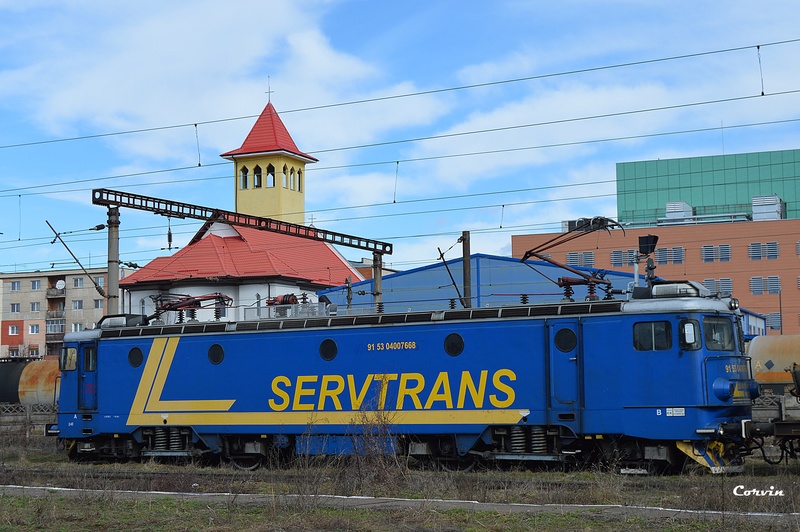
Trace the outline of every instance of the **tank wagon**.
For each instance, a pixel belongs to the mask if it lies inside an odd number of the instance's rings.
[[[488,308],[346,315],[323,304],[287,305],[280,317],[255,321],[154,324],[133,316],[108,316],[97,329],[65,334],[58,420],[48,433],[59,436],[72,458],[125,459],[151,457],[219,457],[243,468],[256,468],[270,455],[323,455],[374,452],[402,453],[452,469],[468,467],[477,461],[532,461],[566,463],[604,460],[626,469],[679,468],[690,458],[718,472],[741,468],[741,455],[747,452],[744,427],[750,422],[751,402],[758,392],[744,348],[737,300],[713,296],[700,284],[688,282],[656,283],[625,298]]]

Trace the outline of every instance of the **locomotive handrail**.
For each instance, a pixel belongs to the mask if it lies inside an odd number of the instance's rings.
[[[621,311],[624,302],[620,300],[602,300],[596,301],[561,303],[542,305],[445,310],[418,312],[321,316],[293,318],[272,318],[235,322],[221,322],[217,321],[166,325],[149,325],[102,329],[101,338],[118,338],[136,336],[150,336],[192,334],[199,334],[211,332],[232,332],[299,329],[378,325],[425,323],[441,321],[524,318],[589,314],[612,313]]]

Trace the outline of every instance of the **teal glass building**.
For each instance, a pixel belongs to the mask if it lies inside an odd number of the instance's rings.
[[[693,215],[702,218],[736,214],[748,215],[754,211],[753,197],[776,196],[782,201],[780,219],[800,219],[800,149],[789,150],[617,163],[616,171],[618,222],[634,224],[650,224],[667,216],[667,204],[683,203],[690,207]]]

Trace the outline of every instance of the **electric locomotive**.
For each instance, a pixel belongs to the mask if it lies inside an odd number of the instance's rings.
[[[62,356],[58,423],[49,431],[60,438],[72,458],[131,459],[154,457],[219,457],[243,468],[256,468],[272,455],[330,455],[373,452],[400,453],[450,469],[467,468],[479,461],[509,462],[583,463],[601,460],[631,471],[678,468],[691,459],[717,472],[737,470],[746,447],[743,429],[750,420],[751,401],[758,393],[744,349],[737,300],[712,295],[701,285],[690,282],[653,283],[624,299],[598,299],[489,308],[350,315],[323,303],[286,305],[274,318],[235,322],[150,323],[141,316],[110,316],[95,329],[66,334]]]

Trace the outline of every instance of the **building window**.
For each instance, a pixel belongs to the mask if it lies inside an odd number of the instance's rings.
[[[291,167],[290,173],[289,189],[293,190],[295,189],[295,169]]]
[[[779,276],[770,276],[766,277],[750,277],[750,289],[752,295],[761,295],[765,293],[772,294],[779,294],[781,291],[781,284]]]
[[[83,308],[83,300],[73,300],[72,303],[72,309],[75,310],[82,310]]]
[[[71,326],[71,331],[74,332],[79,332],[83,330],[83,324],[81,323],[73,323]]]
[[[781,284],[779,276],[767,276],[767,290],[769,294],[776,294],[780,293],[781,289]]]
[[[104,300],[102,299],[95,299],[94,302],[94,308],[97,309],[103,309],[104,307]]]
[[[288,168],[285,164],[283,167],[282,178],[282,186],[283,188],[287,188],[288,176]]]
[[[83,286],[83,278],[81,277],[77,277],[73,279],[73,287],[76,288],[82,288]]]
[[[32,280],[31,283],[31,290],[33,291],[37,291],[41,289],[41,281],[39,280]]]
[[[257,165],[254,168],[253,188],[261,188],[262,186],[262,171],[261,166]]]
[[[566,264],[569,266],[577,266],[594,267],[594,252],[568,252],[566,256]]]
[[[94,281],[96,285],[96,286],[103,287],[104,285],[104,277],[102,276],[96,276],[95,278],[94,276]]]
[[[11,335],[19,335],[19,326],[17,325],[10,325],[8,331],[10,336]]]
[[[267,180],[266,187],[269,188],[274,188],[275,186],[275,169],[274,167],[271,163],[267,168]]]
[[[765,244],[766,252],[766,258],[769,260],[774,260],[779,258],[779,247],[778,242],[768,242]]]
[[[21,289],[21,282],[19,281],[11,281],[11,291],[20,291]]]
[[[612,267],[623,267],[623,250],[612,250],[610,254],[610,263]]]
[[[297,175],[297,190],[298,192],[302,192],[302,170],[298,170]]]
[[[40,353],[39,348],[38,346],[31,346],[29,349],[29,356],[32,357],[40,357]]]
[[[731,247],[727,244],[722,244],[717,246],[713,245],[703,245],[701,248],[701,260],[706,263],[718,261],[721,262],[730,262],[731,258]]]
[[[29,334],[38,334],[40,330],[40,328],[39,324],[30,324],[29,327]]]
[[[723,296],[729,296],[733,294],[732,278],[720,278],[718,284],[719,289],[718,290],[719,294]]]
[[[31,302],[30,305],[30,311],[33,312],[40,312],[40,302]]]
[[[763,294],[764,290],[764,279],[761,277],[750,277],[750,290],[752,295],[759,295]]]
[[[781,330],[782,324],[781,313],[777,312],[769,313],[766,318],[766,323],[769,328],[773,330]]]
[[[18,357],[20,356],[19,349],[18,347],[12,347],[14,348],[9,348],[9,356],[12,357]]]
[[[239,188],[243,190],[248,188],[248,175],[249,171],[247,167],[243,166],[240,171],[240,179]]]
[[[53,320],[46,320],[46,334],[63,334],[65,331],[65,319],[55,319]]]
[[[779,247],[778,242],[774,242],[759,243],[761,242],[750,243],[748,246],[748,255],[751,260],[761,260],[765,258],[769,260],[774,260],[779,258]]]
[[[718,279],[703,279],[703,285],[714,294],[717,294],[721,296],[730,296],[733,290],[732,283],[732,279],[728,278],[722,278]]]
[[[13,313],[20,313],[20,309],[21,305],[20,303],[11,303],[10,306],[10,312]]]

